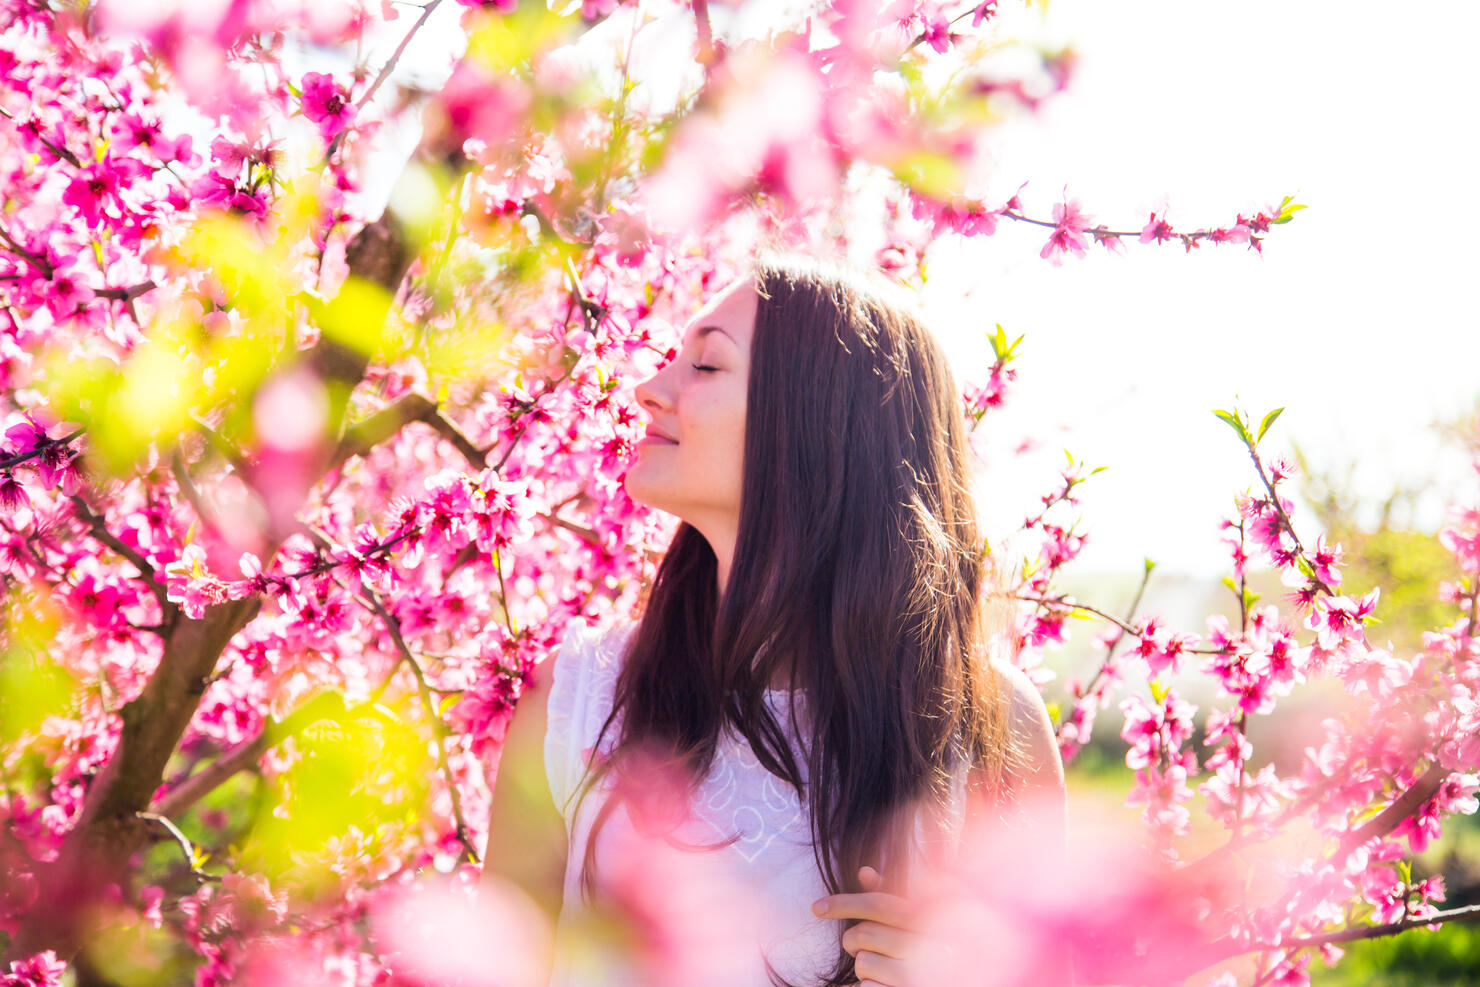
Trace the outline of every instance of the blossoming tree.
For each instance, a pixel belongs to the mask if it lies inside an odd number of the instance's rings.
[[[1033,108],[1066,85],[1073,53],[1040,51],[1031,69],[999,62],[990,41],[998,5],[835,0],[767,38],[730,38],[705,2],[588,0],[561,10],[514,0],[458,0],[468,49],[436,93],[397,86],[397,60],[442,5],[230,2],[212,5],[22,0],[0,13],[0,304],[0,386],[6,413],[0,495],[5,654],[0,670],[4,983],[241,982],[531,982],[520,952],[546,929],[512,896],[464,908],[485,840],[489,787],[510,709],[574,616],[601,621],[633,607],[671,528],[627,499],[620,480],[640,424],[629,383],[670,356],[677,324],[762,241],[860,252],[913,284],[928,246],[943,235],[989,236],[1005,221],[1043,226],[1047,260],[1134,244],[1253,249],[1301,207],[1290,201],[1191,231],[1156,216],[1122,229],[1099,223],[1068,194],[1034,204],[982,162],[991,113]],[[1136,803],[1164,859],[1075,895],[1000,902],[1030,932],[1108,944],[1099,973],[1118,980],[1179,976],[1243,955],[1256,983],[1300,983],[1313,953],[1333,962],[1344,939],[1445,921],[1442,884],[1414,880],[1403,859],[1436,837],[1447,814],[1475,809],[1480,509],[1465,507],[1442,536],[1455,557],[1457,623],[1432,632],[1421,655],[1392,655],[1365,640],[1373,595],[1340,595],[1339,549],[1293,525],[1287,466],[1258,451],[1267,428],[1228,411],[1257,481],[1227,522],[1238,622],[1214,618],[1196,634],[1132,612],[1120,618],[1058,592],[1054,578],[1084,541],[1065,518],[1084,472],[1069,469],[1024,528],[1043,548],[1013,584],[1017,660],[1035,670],[1071,614],[1098,613],[1112,629],[1102,669],[1077,684],[1057,726],[1066,757],[1089,739],[1097,712],[1120,696]],[[1294,773],[1256,764],[1248,726],[1316,679],[1341,683],[1352,698]],[[629,65],[636,32],[680,16],[693,25],[692,81],[669,106],[646,98]],[[387,134],[414,116],[420,141],[383,212],[360,194]],[[963,412],[977,425],[1007,396],[1015,344],[997,329],[994,362],[967,390]],[[1206,714],[1203,757],[1192,748],[1194,709],[1164,677],[1200,668],[1222,697]],[[1288,575],[1296,597],[1282,608],[1256,604],[1245,571],[1258,561]],[[884,242],[853,243],[846,217],[883,186]],[[654,982],[696,960],[674,936],[643,939]],[[1195,809],[1227,834],[1219,849],[1193,857],[1184,842]],[[1251,893],[1234,866],[1263,847],[1281,876]],[[302,47],[339,52],[349,68],[313,72],[296,65]],[[388,30],[401,40],[375,64],[357,55]],[[1137,930],[1105,925],[1110,888]],[[459,966],[458,942],[479,941],[480,962]],[[1174,912],[1199,901],[1194,936]],[[433,870],[451,876],[440,891],[417,879]]]

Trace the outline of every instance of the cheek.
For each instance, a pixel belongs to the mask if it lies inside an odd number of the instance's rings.
[[[685,403],[682,423],[686,439],[703,442],[708,450],[728,450],[731,446],[743,445],[745,418],[745,394],[737,389],[728,389],[722,391],[694,392]]]

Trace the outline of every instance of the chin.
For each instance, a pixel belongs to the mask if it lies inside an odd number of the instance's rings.
[[[635,502],[654,509],[664,510],[664,499],[660,490],[653,489],[651,482],[643,474],[643,469],[640,463],[634,463],[629,469],[623,482],[624,488],[631,499]]]

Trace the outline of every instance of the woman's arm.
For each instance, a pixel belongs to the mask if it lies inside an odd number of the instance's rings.
[[[995,926],[963,939],[958,928],[941,943],[942,930],[930,928],[917,903],[879,890],[879,874],[867,866],[859,872],[863,893],[831,895],[817,902],[813,912],[831,918],[861,920],[843,934],[842,945],[853,955],[861,987],[920,987],[945,982],[971,982],[1058,987],[1074,983],[1068,944],[1008,934],[989,910],[984,920]],[[1026,854],[1048,881],[1062,877],[1067,808],[1063,768],[1052,723],[1038,690],[1023,672],[1012,666],[993,663],[1003,683],[1009,733],[1018,755],[1009,775],[1014,796],[1013,824],[1003,827],[999,812],[968,802],[966,845],[984,851],[989,859],[999,853]],[[977,944],[1001,945],[1005,933],[1022,951],[1007,968],[1012,973],[993,972],[1003,957],[971,954]],[[986,846],[974,841],[1008,841]]]
[[[518,699],[504,740],[492,795],[488,841],[484,859],[485,888],[493,883],[486,879],[493,874],[514,883],[534,900],[553,926],[561,909],[567,850],[567,835],[562,815],[554,803],[545,771],[544,754],[548,696],[559,651],[535,667],[532,685]]]

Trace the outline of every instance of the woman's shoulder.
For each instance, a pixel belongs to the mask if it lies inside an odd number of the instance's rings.
[[[614,671],[637,624],[635,619],[618,616],[614,617],[574,617],[567,625],[564,638],[558,651],[559,662]]]
[[[1053,723],[1039,689],[1022,669],[1001,658],[993,658],[990,663],[1002,684],[1001,695],[1006,707],[1007,723],[1013,746],[1022,754],[1017,773],[1019,783],[1030,789],[1064,788],[1063,767]]]

